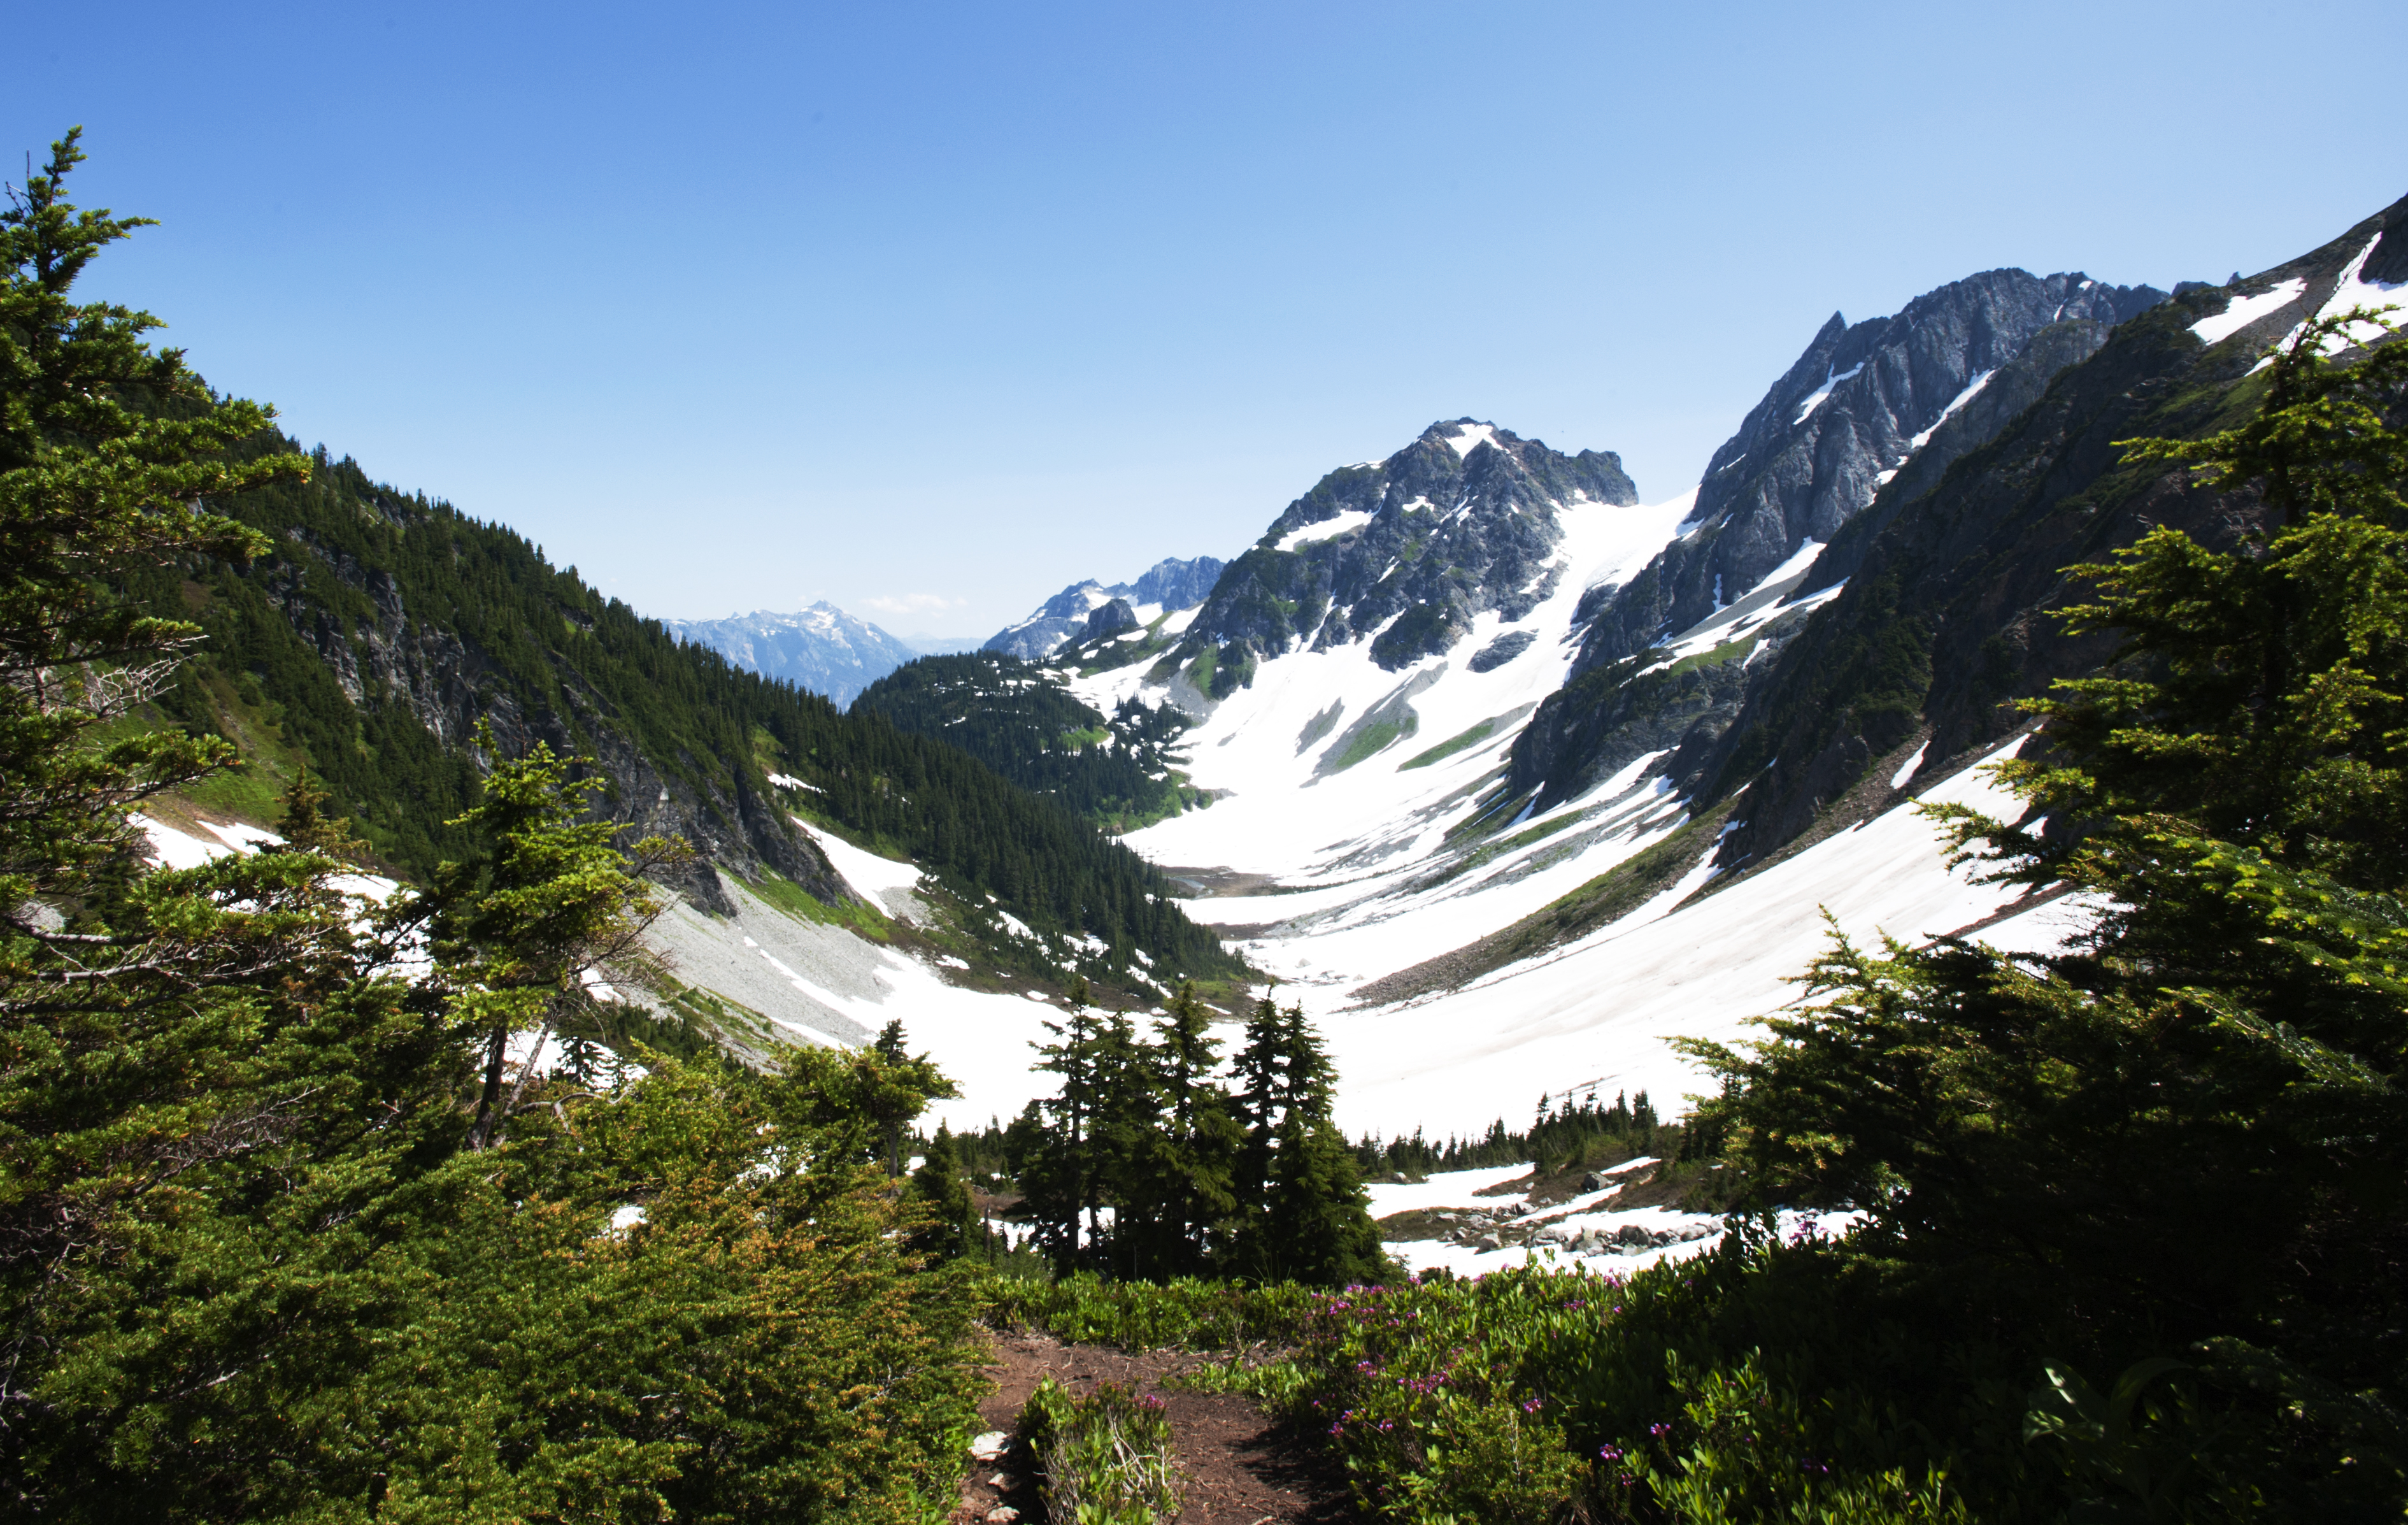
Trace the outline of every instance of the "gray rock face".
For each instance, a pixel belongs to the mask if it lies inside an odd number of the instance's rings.
[[[2030,391],[2031,402],[1918,491],[1904,470],[1874,507],[1842,530],[1809,580],[1848,583],[1785,650],[1751,665],[1751,688],[1739,717],[1693,767],[1676,757],[1674,776],[1697,779],[1701,805],[1734,797],[1731,829],[1718,842],[1714,862],[1736,870],[1891,803],[1901,788],[1876,765],[1920,749],[1919,777],[1979,755],[2028,719],[2014,703],[2114,659],[2115,633],[2068,629],[2060,611],[2095,596],[2091,583],[2064,575],[2071,564],[2103,562],[2156,527],[2175,529],[2217,551],[2262,529],[2267,510],[2254,487],[2211,488],[2184,469],[2130,471],[2120,440],[2201,433],[2268,348],[2329,301],[2350,266],[2372,271],[2386,257],[2408,259],[2408,197],[2304,256],[2222,287],[2191,285],[2183,295],[2120,324],[2089,352]],[[2236,298],[2293,294],[2213,342],[2194,325],[2224,316]]]
[[[1115,597],[1093,611],[1086,621],[1080,639],[1090,640],[1138,627],[1140,623],[1130,603],[1125,598]]]
[[[2110,326],[2167,299],[2153,287],[2109,287],[2074,273],[2037,277],[2014,268],[1983,273],[1928,293],[1893,316],[1850,325],[1837,313],[1710,461],[1686,533],[1624,587],[1601,594],[1593,611],[1575,671],[1636,654],[1667,633],[1694,624],[1761,580],[1812,540],[1828,544],[1844,524],[1873,501],[1877,490],[1928,446],[1950,412],[1976,403],[1967,389],[2007,367],[2044,328],[2071,320]]]
[[[1183,652],[1218,644],[1222,673],[1249,672],[1253,662],[1302,647],[1321,649],[1369,639],[1374,658],[1391,671],[1452,647],[1481,611],[1498,610],[1508,622],[1520,619],[1554,590],[1558,573],[1549,564],[1562,538],[1556,506],[1585,502],[1629,506],[1639,497],[1614,453],[1585,451],[1570,456],[1469,418],[1436,424],[1387,460],[1335,470],[1282,513],[1260,540],[1225,571],[1188,632]]]
[[[1065,642],[1083,636],[1090,615],[1116,598],[1129,605],[1160,605],[1165,611],[1187,609],[1204,601],[1226,565],[1216,557],[1203,556],[1187,559],[1168,558],[1156,564],[1132,583],[1104,586],[1091,578],[1070,585],[1046,600],[1030,616],[990,637],[982,649],[1040,662]]]
[[[920,655],[915,650],[878,627],[823,600],[797,613],[755,612],[716,621],[662,621],[665,626],[682,640],[716,650],[735,666],[767,676],[788,680],[843,707],[870,683]]]
[[[294,548],[322,562],[337,579],[366,595],[375,611],[351,630],[314,598],[294,557],[266,585],[269,598],[317,651],[353,702],[398,703],[443,744],[471,747],[478,720],[488,721],[502,755],[521,755],[541,741],[564,756],[590,752],[610,785],[596,814],[652,833],[681,836],[695,847],[698,856],[670,883],[705,909],[724,915],[736,909],[713,865],[749,875],[766,865],[829,904],[854,899],[816,845],[788,825],[781,802],[759,797],[738,773],[726,786],[703,786],[664,772],[639,750],[626,719],[566,667],[560,698],[568,712],[529,713],[507,688],[487,654],[436,620],[409,618],[395,580],[295,530],[287,532]],[[586,729],[585,739],[571,733],[569,714]],[[480,770],[493,759],[478,755]]]
[[[1500,633],[1469,659],[1467,665],[1472,672],[1486,672],[1506,665],[1530,648],[1537,641],[1535,633],[1528,630],[1517,630]]]

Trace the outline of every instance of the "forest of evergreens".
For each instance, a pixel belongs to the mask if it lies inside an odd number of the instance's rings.
[[[1112,832],[1130,831],[1205,801],[1167,755],[1189,723],[1172,705],[1150,706],[1131,696],[1107,716],[1076,698],[1038,666],[996,652],[923,657],[882,677],[855,698],[853,711],[877,711],[898,728],[957,746],[1011,782],[1054,800]]]
[[[1093,936],[1107,945],[1106,963],[1122,971],[1140,949],[1165,969],[1214,979],[1240,967],[1182,913],[1159,873],[1059,802],[1033,796],[954,748],[890,725],[874,706],[848,713],[789,683],[744,671],[600,594],[511,530],[374,482],[352,461],[320,454],[307,476],[264,482],[212,501],[222,512],[266,537],[248,561],[205,556],[128,572],[135,593],[165,615],[192,618],[205,640],[157,700],[163,713],[202,732],[223,731],[245,701],[331,791],[384,863],[418,877],[466,847],[452,821],[475,798],[478,774],[462,733],[439,737],[429,719],[465,729],[468,716],[503,711],[566,751],[587,755],[627,748],[713,805],[710,825],[729,838],[781,828],[781,809],[798,803],[765,782],[774,770],[810,783],[806,809],[883,850],[910,856],[967,898],[989,896],[1038,929]],[[235,446],[236,456],[261,459],[292,444],[270,432]],[[384,666],[418,679],[417,692],[377,680],[374,641],[392,652]],[[348,656],[362,692],[354,703],[327,648]],[[629,820],[649,802],[603,798],[599,808]],[[388,607],[401,611],[401,630],[386,632]]]

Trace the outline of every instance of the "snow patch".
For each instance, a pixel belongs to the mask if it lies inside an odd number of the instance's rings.
[[[1275,549],[1282,552],[1295,552],[1304,544],[1331,540],[1368,525],[1376,515],[1370,511],[1347,510],[1329,519],[1292,530],[1279,541]]]
[[[2222,313],[2195,322],[2189,328],[2206,344],[2217,343],[2260,318],[2275,311],[2294,301],[2305,291],[2305,279],[2295,277],[2280,282],[2269,291],[2252,295],[2235,295]]]
[[[1492,424],[1479,424],[1460,425],[1458,433],[1446,437],[1447,441],[1456,452],[1459,457],[1466,457],[1482,443],[1494,443],[1496,431]]]
[[[1950,403],[1931,426],[1914,435],[1910,441],[1910,451],[1918,451],[1927,445],[1937,430],[1982,391],[1996,373],[1995,369],[1981,371]],[[1883,476],[1884,482],[1896,474],[1894,470]]]
[[[1854,378],[1863,370],[1864,363],[1860,362],[1845,373],[1833,373],[1827,368],[1827,376],[1820,388],[1804,399],[1791,424],[1793,428],[1803,424],[1828,397],[1837,385]]]

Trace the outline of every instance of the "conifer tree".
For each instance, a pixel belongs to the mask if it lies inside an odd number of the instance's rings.
[[[600,777],[570,778],[570,767],[540,741],[523,758],[496,759],[480,803],[452,824],[472,827],[491,845],[470,864],[445,864],[424,901],[434,949],[450,972],[448,994],[454,1019],[483,1033],[483,1081],[470,1131],[472,1147],[489,1148],[525,1091],[547,1043],[565,1016],[591,1007],[584,976],[638,950],[642,930],[666,908],[643,875],[688,860],[692,850],[680,840],[651,836],[623,852],[615,843],[624,829],[606,820],[584,821],[586,798],[604,786]],[[531,1029],[536,1032],[527,1061],[507,1097],[502,1085],[509,1038]],[[477,741],[489,755],[497,750],[490,726],[480,722]]]
[[[954,1141],[948,1126],[940,1124],[911,1180],[911,1196],[926,1209],[927,1221],[910,1241],[915,1251],[940,1260],[958,1259],[979,1242],[978,1217],[968,1185],[962,1178]]]
[[[2373,1518],[2408,1497],[2408,1448],[2396,1442],[2408,1303],[2392,1268],[2408,1228],[2408,342],[2364,344],[2373,315],[2356,311],[2309,324],[2277,352],[2249,422],[2199,441],[2128,441],[2134,460],[2189,463],[2246,504],[2254,492],[2272,511],[2268,526],[2225,552],[2159,528],[2108,561],[2073,569],[2100,590],[2068,623],[2124,638],[2115,665],[2031,705],[2046,718],[2035,746],[1999,771],[2026,803],[2012,824],[1962,808],[1938,812],[1999,879],[2088,890],[2095,925],[2072,948],[2023,957],[1957,941],[1870,952],[1840,941],[1811,972],[1821,1003],[1766,1022],[1770,1038],[1746,1049],[1687,1043],[1726,1083],[1699,1117],[1766,1199],[1846,1201],[1870,1209],[1891,1274],[1941,1299],[1925,1318],[1975,1317],[2031,1371],[2074,1348],[2130,1355],[2184,1350],[2200,1375],[2179,1411],[2200,1425],[2222,1409],[2216,1439],[2188,1438],[2202,1483],[2231,1501],[2284,1499],[2305,1518]]]
[[[1191,983],[1183,983],[1155,1029],[1155,1041],[1147,1055],[1164,1105],[1159,1127],[1150,1131],[1137,1164],[1136,1196],[1143,1202],[1147,1239],[1140,1259],[1148,1275],[1160,1279],[1201,1272],[1208,1264],[1213,1233],[1227,1224],[1237,1205],[1231,1182],[1242,1134],[1227,1109],[1227,1097],[1214,1079],[1219,1043],[1210,1036],[1209,1014]]]

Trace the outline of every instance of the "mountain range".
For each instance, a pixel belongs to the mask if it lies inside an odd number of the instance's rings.
[[[791,683],[843,707],[870,683],[924,653],[880,628],[822,600],[796,613],[756,612],[710,621],[664,620],[663,626],[680,639],[716,651],[737,668]]]
[[[927,659],[835,608],[663,626],[603,598],[519,538],[325,459],[310,486],[243,506],[279,553],[158,594],[206,617],[211,655],[162,706],[175,719],[253,741],[270,773],[306,758],[394,869],[431,870],[482,767],[479,721],[508,749],[544,740],[595,758],[614,820],[685,834],[702,852],[659,936],[681,992],[658,1009],[754,1057],[785,1041],[857,1042],[897,1016],[965,1082],[944,1116],[979,1124],[1043,1089],[1025,1059],[1072,971],[1110,1005],[1145,1005],[1193,975],[1223,1013],[1268,975],[1318,1019],[1349,1082],[1339,1105],[1350,1129],[1475,1129],[1548,1095],[1617,1088],[1677,1097],[1694,1079],[1666,1037],[1727,1037],[1782,1002],[1833,926],[1859,938],[1973,932],[2004,947],[2047,949],[2079,929],[2079,906],[2026,899],[1947,868],[1917,803],[1999,803],[1978,765],[2027,742],[2022,700],[2114,655],[2055,618],[2081,591],[2063,572],[2167,524],[2221,546],[2260,524],[2255,496],[2121,461],[2120,439],[2211,433],[2254,408],[2266,348],[2319,313],[2408,295],[2408,201],[2258,276],[2163,290],[1994,269],[1934,289],[1885,318],[1825,324],[1685,490],[1652,498],[1607,449],[1561,450],[1468,415],[1435,423],[1384,459],[1334,469],[1283,508],[1235,560],[1165,560],[1130,583],[1074,583],[969,656]],[[232,788],[184,808],[261,821],[273,796]]]
[[[1068,585],[1025,618],[992,636],[982,649],[1028,660],[1042,660],[1065,641],[1089,632],[1090,620],[1117,602],[1120,612],[1106,616],[1107,626],[1125,629],[1126,623],[1144,623],[1162,613],[1193,608],[1204,601],[1224,570],[1224,562],[1207,555],[1184,560],[1168,558],[1157,563],[1133,582],[1105,586],[1091,579]]]
[[[1178,704],[1194,725],[1168,757],[1209,807],[1157,821],[1125,839],[1197,894],[1189,908],[1319,1016],[1347,1073],[1350,1127],[1473,1126],[1584,1085],[1677,1095],[1696,1083],[1663,1039],[1739,1034],[1743,1020],[1780,1006],[1834,924],[1857,938],[1979,931],[2004,947],[2051,948],[2078,927],[2079,907],[2027,899],[1949,869],[1917,802],[2000,803],[1978,765],[2027,741],[2022,700],[2113,658],[2107,639],[2068,635],[2056,614],[2085,591],[2063,571],[2170,524],[2220,547],[2260,523],[2253,494],[2200,487],[2184,470],[2122,465],[2121,439],[2212,433],[2254,409],[2265,349],[2316,314],[2408,297],[2408,201],[2291,262],[2222,284],[2114,287],[2080,275],[1990,270],[1926,293],[1886,318],[1828,322],[1714,453],[1695,488],[1647,502],[1610,451],[1561,452],[1470,417],[1435,424],[1386,460],[1336,469],[1276,515],[1191,615],[1078,633],[1050,653],[1046,669],[1096,712],[1131,701]]]

